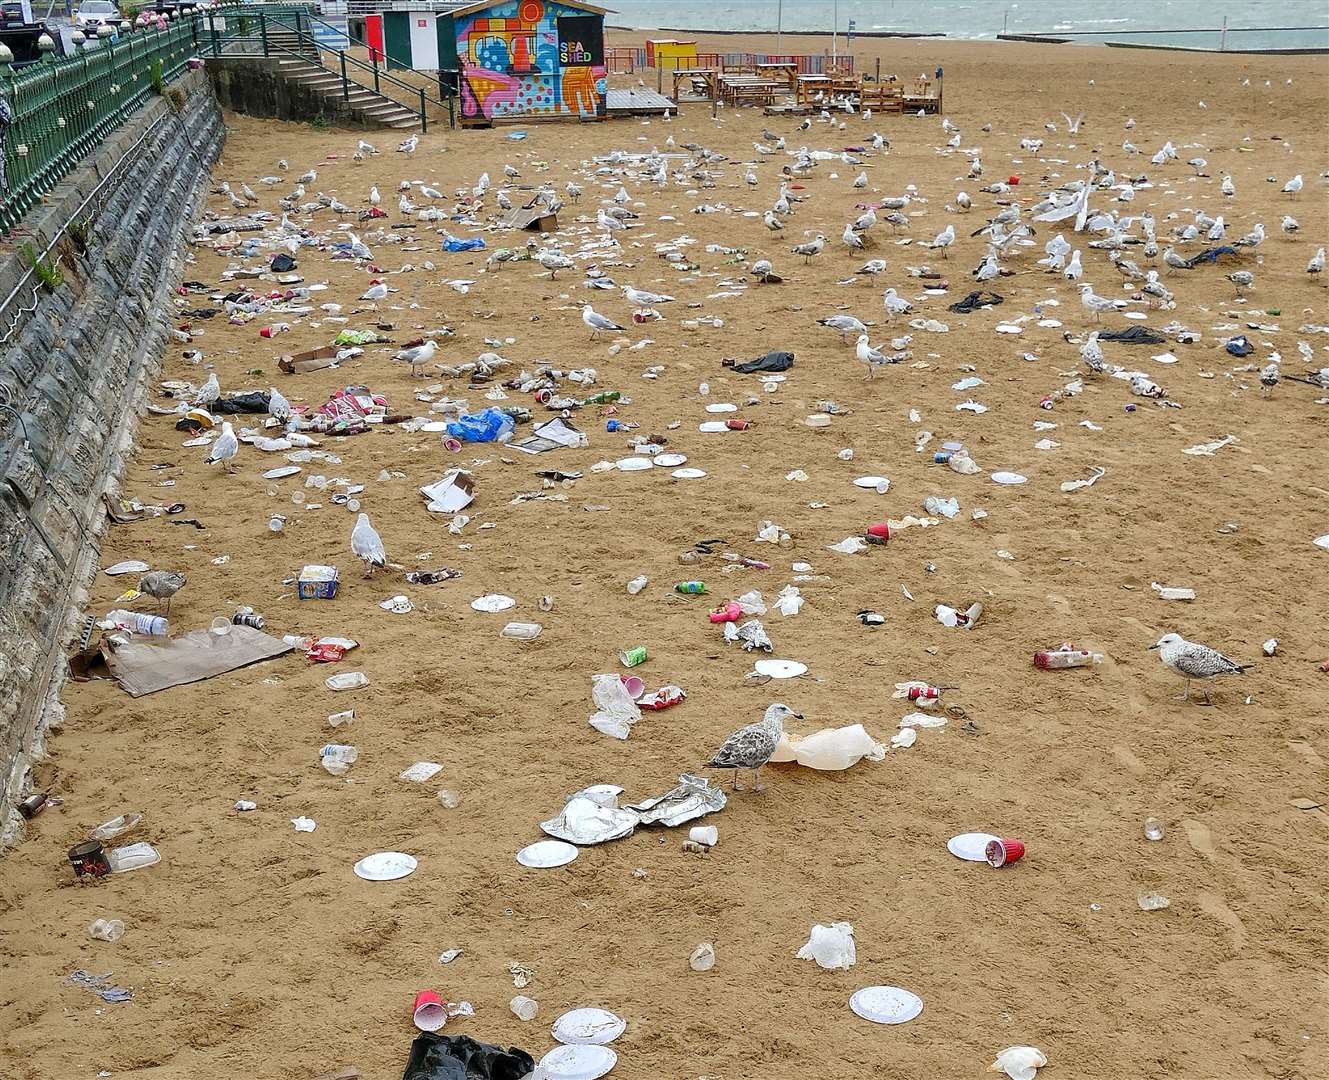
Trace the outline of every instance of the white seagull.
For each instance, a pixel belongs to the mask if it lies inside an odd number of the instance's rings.
[[[601,331],[611,331],[622,332],[624,328],[606,317],[594,311],[590,304],[585,304],[582,309],[582,321],[592,330],[592,339]]]
[[[1218,677],[1233,674],[1243,674],[1250,665],[1238,664],[1211,647],[1187,640],[1175,633],[1168,633],[1159,639],[1149,650],[1159,650],[1160,659],[1167,668],[1185,679],[1185,690],[1179,701],[1189,701],[1189,683],[1193,680],[1206,681],[1205,694],[1205,704],[1212,704],[1210,693]]]
[[[383,542],[379,534],[371,525],[369,517],[366,513],[359,513],[351,535],[351,548],[354,555],[364,561],[366,565],[365,577],[371,576],[375,567],[383,568],[386,564],[386,554]]]
[[[437,342],[431,339],[418,346],[399,351],[394,354],[393,359],[409,365],[412,377],[416,377],[424,374],[419,370],[432,360],[437,348]]]
[[[943,257],[946,257],[946,249],[954,243],[956,237],[956,233],[953,224],[948,224],[946,228],[935,237],[931,245],[935,249],[941,249]]]
[[[232,460],[238,452],[238,440],[234,433],[231,422],[223,422],[222,433],[212,445],[206,460],[207,464],[223,463],[227,473],[235,473]]]

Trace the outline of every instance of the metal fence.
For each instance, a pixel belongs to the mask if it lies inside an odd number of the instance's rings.
[[[132,28],[126,20],[117,31],[108,26],[76,46],[75,55],[55,57],[54,42],[45,37],[42,61],[15,67],[8,50],[0,46],[0,234],[9,233],[28,211],[152,93],[166,93],[166,84],[180,74],[199,51],[202,17],[193,13],[170,19],[162,29],[155,25]],[[269,7],[292,11],[293,5],[244,5],[247,17]],[[238,5],[218,12],[238,11]]]
[[[855,71],[854,57],[850,53],[833,56],[829,54],[773,54],[746,52],[697,52],[695,60],[686,61],[686,66],[736,72],[750,71],[758,64],[793,63],[798,74],[828,74],[833,71],[839,74],[852,75]],[[650,69],[647,48],[634,46],[614,46],[605,48],[606,64],[611,74],[633,74],[640,70]],[[665,71],[671,70],[676,64],[672,61],[665,65]]]

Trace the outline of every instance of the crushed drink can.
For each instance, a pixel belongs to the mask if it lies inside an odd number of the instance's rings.
[[[631,668],[639,665],[645,662],[647,658],[647,648],[643,645],[639,645],[619,652],[619,656],[621,661],[625,667]]]
[[[911,701],[934,701],[940,698],[941,692],[940,688],[933,686],[929,686],[921,687],[915,686],[909,688],[906,693],[906,698]]]
[[[733,418],[725,421],[726,428],[730,430],[741,431],[749,429],[752,425],[752,422],[741,418]]]
[[[232,619],[233,625],[240,625],[262,630],[265,628],[265,618],[256,612],[237,612]]]

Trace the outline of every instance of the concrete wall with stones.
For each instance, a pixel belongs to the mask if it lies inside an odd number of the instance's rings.
[[[66,672],[66,652],[80,630],[88,583],[98,564],[98,539],[106,525],[102,494],[115,491],[132,447],[137,413],[170,338],[173,293],[184,274],[183,248],[225,137],[222,116],[207,78],[198,70],[172,84],[186,95],[178,114],[164,99],[154,98],[110,137],[0,244],[0,302],[19,284],[21,292],[0,315],[0,573],[0,842],[13,842],[22,823],[12,806],[34,784],[33,769],[42,760],[45,734],[63,718],[58,696]],[[66,235],[55,247],[66,282],[53,290],[36,292],[16,249],[26,239],[40,252],[66,221],[91,220],[83,251]]]
[[[224,108],[249,116],[303,122],[321,118],[330,125],[349,127],[371,127],[338,96],[325,94],[312,87],[283,77],[278,58],[246,58],[227,56],[219,59],[208,59],[206,66],[218,99]]]

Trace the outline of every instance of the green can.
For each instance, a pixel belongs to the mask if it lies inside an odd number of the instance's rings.
[[[639,645],[634,647],[620,652],[620,660],[625,667],[631,668],[639,665],[645,662],[647,658],[647,648],[643,645]]]
[[[583,399],[583,405],[590,405],[605,404],[618,401],[621,397],[621,392],[614,390],[608,390],[595,393]]]
[[[686,581],[677,583],[675,586],[676,591],[681,594],[699,595],[706,593],[706,587],[704,582],[700,581]]]

